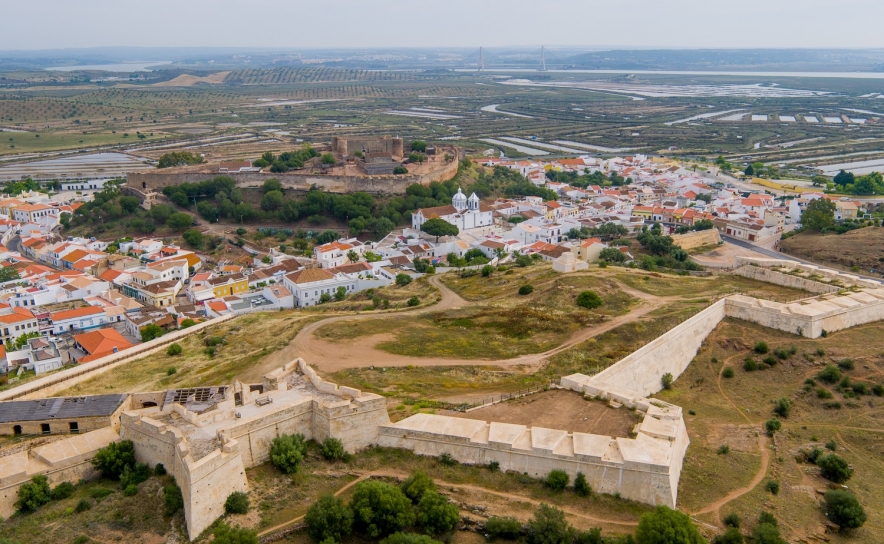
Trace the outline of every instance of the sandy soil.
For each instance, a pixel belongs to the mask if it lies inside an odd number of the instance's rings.
[[[847,269],[855,265],[860,267],[863,273],[868,274],[871,269],[877,270],[875,276],[879,276],[880,270],[884,269],[884,262],[879,261],[884,255],[884,229],[877,227],[867,227],[839,235],[832,234],[824,235],[809,233],[800,233],[779,243],[783,251],[791,255],[818,263],[824,266],[831,266],[836,268]]]
[[[177,87],[192,86],[199,83],[214,84],[222,84],[226,78],[230,73],[230,71],[224,71],[202,77],[185,74],[180,75],[171,80],[157,83],[150,85],[153,87]]]
[[[619,409],[611,408],[605,402],[585,400],[582,395],[572,391],[551,390],[479,409],[466,413],[456,412],[444,413],[455,417],[524,425],[627,438],[629,433],[638,421],[632,412],[624,408]]]

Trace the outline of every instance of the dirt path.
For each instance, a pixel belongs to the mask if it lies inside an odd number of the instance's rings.
[[[498,360],[472,359],[455,359],[440,357],[421,358],[392,354],[378,350],[375,346],[388,336],[378,335],[357,338],[347,342],[330,342],[317,337],[313,334],[320,328],[331,323],[342,321],[386,318],[385,314],[348,315],[323,320],[304,327],[290,344],[292,350],[291,357],[302,357],[319,370],[330,373],[349,368],[358,368],[371,365],[392,367],[413,366],[445,366],[490,365],[505,367],[518,367],[529,373],[542,366],[545,360],[554,355],[620,326],[637,320],[666,303],[679,299],[679,297],[660,297],[643,292],[617,282],[623,291],[639,300],[639,304],[629,312],[600,324],[578,330],[567,340],[555,348],[541,353],[529,354],[510,359]],[[429,308],[397,313],[395,317],[444,311],[472,304],[452,291],[437,276],[430,279],[430,283],[439,289],[442,294],[441,301]]]
[[[493,490],[484,487],[467,484],[455,484],[435,479],[436,487],[454,490],[467,490],[491,495],[513,501],[531,504],[538,507],[542,502],[525,496]],[[337,497],[360,482],[373,477],[381,477],[405,479],[410,475],[406,472],[386,469],[381,469],[363,474],[336,491],[333,496]],[[569,516],[590,521],[596,523],[629,527],[636,527],[639,522],[606,519],[590,515],[570,508],[557,506]],[[304,514],[286,522],[258,533],[259,538],[278,531],[304,520]]]

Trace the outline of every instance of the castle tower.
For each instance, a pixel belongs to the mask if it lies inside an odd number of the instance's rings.
[[[467,202],[467,198],[462,192],[460,186],[457,193],[452,197],[452,204],[457,212],[461,212],[467,209],[468,204]]]
[[[478,196],[473,192],[468,199],[468,206],[469,210],[474,211],[479,211],[480,205],[480,200]]]

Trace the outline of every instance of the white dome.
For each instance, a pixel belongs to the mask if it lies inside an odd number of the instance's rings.
[[[452,204],[457,210],[461,210],[465,208],[467,203],[467,198],[462,192],[460,188],[459,188],[457,193],[453,196],[452,200]]]
[[[473,192],[470,196],[468,200],[471,201],[478,201],[480,200],[478,196]]]

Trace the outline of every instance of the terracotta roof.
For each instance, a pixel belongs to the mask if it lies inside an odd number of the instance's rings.
[[[354,263],[342,265],[332,269],[337,272],[350,273],[357,273],[361,272],[370,271],[372,268],[370,264],[363,261]]]
[[[66,310],[50,313],[50,317],[53,322],[69,319],[104,313],[103,308],[89,306],[70,310]]]
[[[34,314],[29,310],[19,307],[14,308],[12,313],[4,315],[0,315],[0,323],[12,324],[35,319]]]
[[[217,312],[226,311],[228,308],[225,302],[221,301],[211,301],[206,304],[212,309]]]
[[[297,271],[286,276],[291,281],[296,284],[302,284],[326,280],[333,279],[334,275],[324,269],[316,268],[310,268]]]
[[[98,277],[103,280],[110,282],[120,276],[123,272],[116,270],[112,269],[108,269],[101,273]]]
[[[134,346],[118,332],[112,328],[106,329],[101,329],[84,334],[74,335],[74,340],[90,355],[104,356],[113,353],[115,346],[119,352]]]

